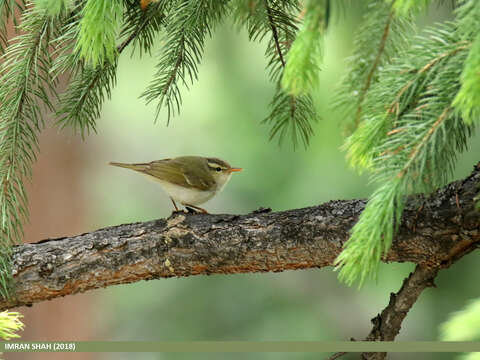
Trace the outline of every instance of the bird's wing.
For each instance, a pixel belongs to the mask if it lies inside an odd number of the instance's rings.
[[[212,189],[213,185],[215,185],[215,183],[213,179],[209,177],[208,179],[205,179],[198,176],[190,172],[185,172],[183,175],[187,183],[194,188],[205,191],[208,190]]]
[[[184,164],[174,159],[166,159],[164,160],[155,161],[148,164],[149,166],[142,171],[145,173],[159,179],[164,179],[167,177],[171,183],[188,188],[193,188],[205,191],[211,189],[214,184],[214,179],[210,176],[203,176],[195,175],[192,170],[186,169]]]

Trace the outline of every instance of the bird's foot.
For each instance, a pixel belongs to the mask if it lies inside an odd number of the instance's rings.
[[[185,204],[185,208],[189,211],[187,211],[188,213],[197,214],[199,213],[208,214],[208,213],[205,209],[195,206],[189,204]]]
[[[172,215],[180,214],[184,214],[190,212],[183,209],[174,209],[176,210],[172,210]]]

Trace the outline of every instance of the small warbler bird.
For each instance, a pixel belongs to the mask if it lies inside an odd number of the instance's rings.
[[[231,167],[227,162],[217,158],[213,158],[196,156],[182,156],[176,158],[159,160],[146,163],[128,164],[124,163],[110,162],[109,165],[131,169],[139,172],[158,182],[171,199],[176,211],[179,210],[177,206],[176,201],[189,208],[192,208],[203,213],[208,213],[206,210],[197,206],[209,200],[223,189],[223,188],[230,179],[233,172],[238,172],[243,169]]]

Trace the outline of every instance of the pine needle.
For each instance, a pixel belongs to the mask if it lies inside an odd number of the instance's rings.
[[[22,232],[22,223],[28,218],[28,207],[27,198],[24,188],[24,180],[31,177],[32,164],[35,160],[38,149],[38,143],[37,134],[43,126],[43,119],[40,104],[51,110],[53,106],[50,100],[52,94],[55,95],[55,82],[49,77],[49,68],[51,64],[51,58],[48,52],[49,41],[55,32],[57,22],[44,11],[31,6],[23,13],[21,30],[25,33],[16,37],[6,49],[5,60],[1,67],[0,88],[0,96],[2,103],[0,110],[0,205],[1,209],[0,246],[0,295],[5,298],[9,296],[9,290],[11,278],[10,264],[11,254],[11,245],[21,242]]]

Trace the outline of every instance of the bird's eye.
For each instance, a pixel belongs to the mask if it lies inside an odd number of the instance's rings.
[[[220,172],[222,169],[219,167],[218,166],[215,170],[218,172]]]

